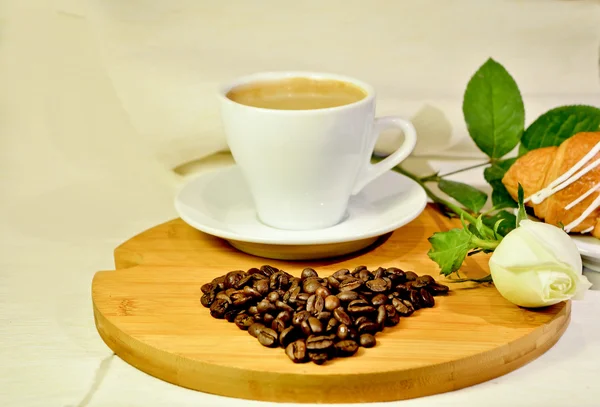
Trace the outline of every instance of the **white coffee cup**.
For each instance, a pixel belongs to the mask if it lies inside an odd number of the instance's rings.
[[[275,228],[291,230],[310,230],[330,227],[342,221],[345,216],[350,197],[358,193],[369,183],[403,161],[414,149],[416,142],[416,130],[408,120],[394,116],[375,118],[375,92],[373,87],[359,80],[342,75],[310,72],[265,72],[242,77],[222,87],[219,94],[222,118],[226,139],[235,162],[239,167],[253,197],[258,218],[262,223]],[[335,107],[305,110],[285,110],[254,107],[235,102],[227,97],[227,93],[238,86],[258,82],[283,80],[289,78],[308,78],[322,80],[336,80],[350,83],[362,89],[367,94],[364,98],[353,103]],[[370,163],[375,144],[380,133],[388,128],[400,128],[404,134],[404,142],[396,151],[377,164]]]

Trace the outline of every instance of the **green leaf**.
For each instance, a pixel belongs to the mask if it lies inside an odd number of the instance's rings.
[[[527,219],[528,219],[524,204],[524,192],[522,187],[520,183],[518,185],[518,212],[516,218],[516,227],[518,227],[521,221]]]
[[[441,274],[448,275],[456,271],[460,268],[470,249],[474,248],[471,243],[471,234],[465,229],[460,229],[456,228],[445,232],[436,232],[428,239],[432,247],[428,252],[428,256],[439,265]]]
[[[494,236],[497,240],[498,238],[499,231],[498,230],[500,226],[505,220],[506,219],[498,219],[494,225],[493,228]]]
[[[484,170],[484,177],[493,189],[491,197],[494,207],[499,208],[516,208],[517,204],[508,192],[502,181],[502,179],[510,167],[516,160],[516,158],[512,158],[506,160],[498,161],[488,167]]]
[[[525,122],[525,115],[524,106],[519,89],[515,81],[503,66],[490,58],[487,62],[483,64],[470,80],[465,91],[463,102],[463,112],[469,134],[479,149],[491,158],[500,158],[510,152],[519,142],[523,134]]]
[[[518,158],[512,158],[508,159],[494,162],[490,167],[485,168],[484,173],[484,177],[486,181],[490,184],[495,181],[501,181],[505,174],[508,170],[514,163]]]
[[[508,211],[502,210],[492,216],[483,216],[483,223],[487,226],[491,228],[496,228],[496,223],[501,220],[503,221],[497,226],[497,233],[502,236],[506,236],[509,232],[515,228],[516,222],[516,216]]]
[[[477,229],[478,233],[478,237],[480,237],[484,239],[495,240],[498,238],[494,235],[494,231],[489,232],[489,228],[485,228],[483,221],[483,215],[481,215],[476,219],[475,228]]]
[[[563,141],[580,132],[592,131],[596,131],[600,130],[600,109],[592,106],[582,105],[570,105],[555,108],[550,110],[539,117],[528,127],[523,135],[519,152],[520,155],[537,148],[560,145]]]
[[[442,179],[438,184],[439,189],[453,198],[468,209],[474,212],[479,212],[485,204],[487,200],[487,194],[469,185],[463,183]]]

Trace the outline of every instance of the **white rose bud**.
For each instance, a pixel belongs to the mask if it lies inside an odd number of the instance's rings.
[[[582,299],[584,292],[592,286],[586,277],[582,275],[582,266],[581,257],[577,247],[570,237],[562,229],[549,224],[527,220],[522,220],[519,226],[505,236],[493,253],[489,261],[489,265],[494,284],[502,296],[511,302],[519,306],[531,308],[549,306],[568,299]]]

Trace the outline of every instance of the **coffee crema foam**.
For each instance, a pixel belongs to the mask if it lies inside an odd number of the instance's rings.
[[[367,92],[361,88],[351,83],[338,80],[326,79],[316,79],[300,77],[276,80],[253,82],[235,87],[226,93],[226,97],[233,101],[244,105],[261,108],[281,110],[310,110],[337,107],[354,103],[363,99],[367,96]]]

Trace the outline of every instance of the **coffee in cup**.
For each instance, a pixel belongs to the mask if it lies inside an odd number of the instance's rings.
[[[400,163],[412,152],[416,143],[416,132],[410,121],[394,116],[375,118],[375,90],[366,83],[343,75],[307,72],[266,72],[243,77],[223,87],[219,94],[223,124],[227,141],[233,157],[249,187],[259,220],[274,228],[293,230],[307,230],[327,228],[343,220],[351,196],[359,193],[365,185]],[[398,150],[377,164],[371,164],[371,156],[379,134],[390,127],[403,130],[405,140]]]
[[[294,77],[277,80],[254,82],[240,85],[228,91],[226,95],[230,100],[247,106],[270,109],[283,110],[307,110],[337,107],[351,104],[363,99],[367,96],[367,92],[351,83],[332,79],[317,79],[306,77]]]

